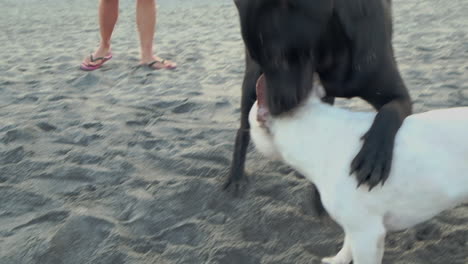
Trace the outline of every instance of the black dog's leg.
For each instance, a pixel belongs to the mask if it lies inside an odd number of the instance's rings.
[[[260,67],[252,60],[246,51],[246,68],[242,87],[241,108],[241,114],[240,127],[237,132],[230,172],[224,186],[224,190],[233,185],[237,192],[237,190],[241,181],[245,178],[244,173],[246,153],[250,139],[250,135],[248,117],[250,110],[256,99],[256,83],[261,74]]]
[[[351,66],[350,79],[345,82],[347,93],[352,96],[359,96],[374,106],[378,112],[371,127],[363,137],[363,145],[351,164],[351,175],[354,171],[359,185],[364,183],[368,185],[371,189],[379,183],[383,184],[389,176],[392,163],[394,143],[395,136],[403,121],[412,111],[411,100],[407,89],[400,75],[393,52],[392,41],[392,26],[391,7],[388,1],[359,1],[335,0],[335,6],[336,12],[345,32],[352,43]]]
[[[398,130],[402,124],[404,119],[411,113],[411,103],[409,97],[402,98],[393,100],[381,107],[378,112],[371,127],[363,137],[364,142],[360,151],[353,160],[351,166],[351,174],[356,170],[356,175],[359,185],[363,183],[367,183],[371,189],[376,186],[379,182],[384,183],[389,175],[392,162],[394,144],[394,140]]]

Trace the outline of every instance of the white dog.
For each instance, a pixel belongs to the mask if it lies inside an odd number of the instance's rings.
[[[264,79],[260,78],[257,84],[257,101],[252,108],[249,117],[252,139],[257,149],[265,155],[279,158],[304,175],[316,185],[321,195],[323,204],[332,218],[344,228],[345,236],[343,247],[336,256],[322,259],[323,263],[338,264],[348,264],[353,260],[355,264],[378,264],[382,262],[386,232],[405,229],[429,219],[443,211],[454,207],[468,201],[468,107],[455,108],[431,111],[412,115],[406,118],[395,139],[394,156],[389,177],[383,186],[379,185],[370,191],[367,186],[357,187],[357,181],[354,175],[349,175],[351,161],[361,147],[361,137],[369,128],[376,114],[369,112],[353,112],[323,103],[319,98],[320,87],[314,87],[314,91],[304,104],[290,113],[274,118],[270,116],[264,101],[265,86]]]

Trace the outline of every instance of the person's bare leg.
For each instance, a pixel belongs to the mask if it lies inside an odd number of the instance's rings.
[[[151,66],[155,69],[168,68],[175,68],[176,64],[173,62],[168,60],[164,60],[154,55],[153,50],[153,44],[156,25],[157,18],[156,15],[156,0],[137,0],[136,9],[136,17],[138,32],[139,32],[141,53],[141,64],[146,64],[150,63],[154,61],[159,61]]]
[[[99,46],[93,54],[94,58],[104,57],[110,52],[111,46],[111,38],[114,28],[118,18],[119,9],[119,0],[100,0],[99,5],[99,18],[100,32],[101,38]],[[86,63],[92,65],[100,63],[100,61],[91,62],[89,56],[87,56],[84,61]]]

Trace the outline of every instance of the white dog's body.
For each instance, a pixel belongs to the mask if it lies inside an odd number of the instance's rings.
[[[354,112],[325,104],[314,95],[294,113],[280,117],[267,119],[267,129],[257,121],[257,102],[253,106],[249,118],[252,139],[259,151],[268,156],[279,158],[303,174],[317,186],[324,206],[333,219],[341,225],[345,232],[345,241],[342,249],[335,257],[323,259],[324,263],[339,264],[347,264],[353,259],[355,264],[381,264],[384,248],[384,238],[387,231],[404,229],[429,219],[443,211],[454,207],[468,200],[468,107],[439,110],[413,115],[406,118],[395,139],[393,160],[389,178],[383,186],[378,186],[370,191],[368,187],[363,185],[358,188],[355,176],[349,175],[351,162],[363,144],[360,139],[369,128],[376,113]]]

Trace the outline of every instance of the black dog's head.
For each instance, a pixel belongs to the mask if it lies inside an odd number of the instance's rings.
[[[314,1],[310,0],[235,0],[239,13],[243,40],[252,59],[259,64],[265,76],[267,85],[266,98],[271,114],[277,115],[295,108],[309,93],[313,85],[313,76],[316,65],[315,51],[323,30],[331,13],[333,1],[325,0]]]

